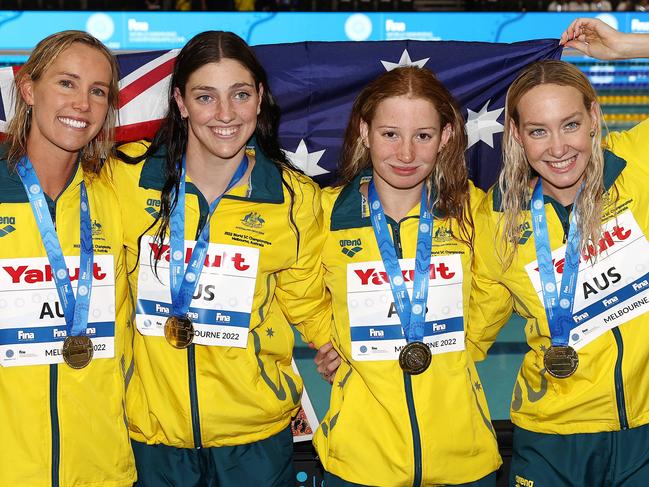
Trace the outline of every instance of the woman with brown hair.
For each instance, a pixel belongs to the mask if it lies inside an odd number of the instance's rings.
[[[326,237],[323,253],[325,280],[332,295],[335,324],[332,341],[343,359],[334,379],[329,411],[313,439],[325,469],[327,486],[495,485],[495,471],[501,463],[481,383],[464,343],[464,312],[468,304],[474,234],[470,208],[481,198],[468,181],[464,155],[466,144],[463,119],[451,94],[428,69],[409,67],[386,72],[364,88],[354,103],[343,146],[339,186],[323,191]]]

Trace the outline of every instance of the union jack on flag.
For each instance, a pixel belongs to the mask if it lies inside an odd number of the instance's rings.
[[[472,179],[479,187],[486,188],[495,181],[500,165],[500,144],[502,137],[505,95],[508,86],[524,66],[539,59],[558,59],[562,51],[556,40],[538,40],[507,44],[464,42],[401,41],[364,42],[310,42],[256,46],[254,50],[267,71],[271,88],[282,110],[280,133],[282,146],[291,161],[323,185],[334,180],[343,135],[353,101],[363,86],[381,73],[399,66],[414,65],[432,70],[451,91],[462,107],[469,142],[466,156]],[[117,55],[121,73],[118,129],[116,134],[119,142],[152,137],[165,114],[170,76],[177,50]],[[13,77],[18,67],[0,68],[0,132],[4,131],[12,115]]]

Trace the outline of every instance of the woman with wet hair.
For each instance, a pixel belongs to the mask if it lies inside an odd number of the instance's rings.
[[[322,197],[326,235],[323,256],[326,282],[332,296],[334,320],[333,343],[343,360],[334,377],[329,410],[313,441],[326,472],[326,486],[495,485],[496,471],[501,462],[481,382],[464,344],[465,317],[470,289],[474,231],[471,212],[482,196],[467,179],[464,123],[454,98],[433,73],[424,68],[406,67],[386,72],[366,86],[355,100],[345,136],[337,186],[324,190]]]
[[[103,486],[131,486],[135,480],[135,467],[129,442],[124,407],[127,366],[131,363],[126,269],[123,255],[122,226],[113,189],[98,177],[100,165],[110,152],[117,105],[118,69],[112,54],[97,39],[81,31],[66,31],[51,35],[38,43],[27,61],[15,75],[15,111],[7,131],[7,140],[0,150],[0,195],[1,221],[0,270],[2,290],[0,328],[0,435],[3,441],[0,469],[0,485]]]
[[[306,341],[320,347],[329,342],[331,314],[321,266],[322,220],[318,186],[290,165],[278,143],[279,110],[270,91],[265,72],[246,43],[233,33],[212,31],[197,34],[177,55],[170,85],[168,113],[152,144],[141,142],[120,147],[120,159],[110,162],[108,169],[119,193],[124,220],[129,222],[125,235],[132,297],[136,300],[135,366],[127,400],[129,423],[139,477],[138,486],[248,485],[285,486],[295,482],[292,464],[293,443],[289,423],[299,407],[302,381],[291,365],[294,337],[291,325],[295,325]]]
[[[511,419],[515,426],[510,485],[646,485],[649,481],[649,376],[646,372],[649,350],[646,344],[649,321],[646,291],[649,268],[649,218],[646,182],[649,177],[649,122],[645,121],[626,132],[609,134],[602,149],[602,115],[593,86],[576,66],[560,61],[540,61],[523,70],[509,88],[506,103],[502,174],[476,213],[476,253],[468,332],[469,345],[475,358],[482,359],[513,311],[523,317],[528,348],[518,374],[511,403]],[[562,36],[562,43],[597,58],[618,59],[649,56],[649,36],[621,34],[597,19],[577,19]]]

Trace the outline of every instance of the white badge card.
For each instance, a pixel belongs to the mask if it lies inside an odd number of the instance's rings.
[[[626,211],[602,226],[602,237],[598,243],[599,255],[594,259],[583,252],[580,261],[573,311],[573,326],[569,338],[569,345],[578,350],[609,330],[649,311],[649,243],[630,211]],[[525,267],[540,301],[543,302],[538,267],[538,263],[534,261]],[[561,283],[565,252],[565,246],[552,252],[553,261],[558,287]]]
[[[209,244],[206,260],[188,312],[188,317],[192,320],[195,332],[193,344],[246,348],[259,261],[259,249],[239,246],[216,244]],[[171,294],[169,282],[169,244],[160,245],[151,236],[144,235],[141,240],[136,319],[137,328],[143,335],[164,337],[164,324],[171,311]],[[196,241],[185,241],[185,266],[189,260]],[[157,276],[155,266],[157,261]]]
[[[352,356],[356,361],[397,360],[401,349],[407,344],[403,331],[386,272],[382,261],[347,264],[347,302],[350,325]],[[462,289],[463,273],[460,255],[432,256],[430,266],[429,285],[423,342],[427,344],[433,354],[464,350],[463,294]],[[409,296],[412,297],[415,263],[414,259],[399,259]]]
[[[32,258],[0,259],[0,354],[0,366],[14,366],[63,363],[62,347],[67,334],[64,313],[57,292],[50,265],[46,257]],[[86,334],[91,338],[94,347],[93,360],[114,357],[115,315],[115,283],[113,255],[94,255],[92,287]],[[66,256],[65,260],[75,296],[79,273],[79,256]]]

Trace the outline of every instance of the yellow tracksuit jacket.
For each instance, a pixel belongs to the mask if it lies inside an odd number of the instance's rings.
[[[498,226],[501,190],[496,186],[490,190],[476,216],[477,239],[473,287],[467,336],[475,359],[483,359],[500,329],[514,310],[526,320],[525,333],[530,350],[526,353],[516,381],[511,404],[511,419],[519,427],[541,433],[567,434],[612,431],[649,424],[649,375],[645,367],[649,360],[648,333],[645,327],[649,326],[649,299],[645,298],[645,268],[649,270],[647,235],[649,231],[649,192],[646,187],[649,176],[649,122],[645,121],[628,132],[610,134],[605,155],[604,179],[606,192],[602,223],[602,239],[597,243],[601,253],[593,262],[594,268],[582,257],[577,288],[570,342],[578,351],[579,365],[574,375],[564,379],[555,379],[547,373],[543,365],[543,354],[552,342],[543,305],[531,278],[536,275],[536,255],[529,210],[525,214],[517,256],[510,267],[504,271],[494,251],[500,241]],[[565,236],[568,226],[568,211],[546,195],[545,206],[556,273],[561,271],[565,249]]]
[[[299,406],[302,382],[291,366],[294,337],[290,324],[294,324],[305,339],[319,347],[330,340],[331,302],[324,286],[321,267],[322,219],[318,187],[307,177],[290,170],[281,172],[258,150],[255,164],[248,183],[234,188],[222,199],[211,220],[210,242],[259,249],[259,261],[246,348],[195,345],[183,350],[173,349],[162,336],[144,336],[136,329],[134,343],[135,369],[127,400],[127,410],[132,438],[140,442],[185,448],[229,446],[254,442],[271,436],[286,428]],[[117,160],[110,161],[107,168],[120,200],[125,226],[125,241],[129,270],[135,270],[128,276],[133,300],[138,297],[138,238],[145,232],[152,236],[158,227],[150,228],[159,210],[161,190],[164,183],[164,154],[160,153],[137,165],[130,165]],[[185,239],[194,241],[208,214],[208,203],[188,178],[186,194]],[[145,143],[134,143],[121,147],[124,152],[133,156],[142,154],[146,148]],[[151,258],[148,251],[139,256],[140,261]],[[293,207],[288,186],[294,195]]]
[[[314,443],[325,469],[339,477],[355,483],[388,487],[420,485],[456,484],[477,480],[496,470],[501,463],[484,393],[473,362],[465,349],[433,355],[431,365],[423,374],[410,376],[402,371],[397,360],[366,361],[353,359],[348,300],[355,300],[348,276],[355,269],[374,268],[381,257],[373,232],[366,203],[359,190],[361,175],[347,187],[323,190],[323,209],[325,216],[326,240],[323,253],[326,283],[332,295],[334,318],[333,342],[344,360],[334,379],[329,410],[314,438]],[[461,309],[468,304],[471,275],[471,252],[469,247],[454,238],[458,231],[456,222],[441,219],[436,216],[434,220],[432,258],[446,259],[455,255],[463,272]],[[419,205],[398,223],[388,219],[399,258],[414,258],[419,218]],[[471,192],[473,202],[481,198],[479,190]],[[364,302],[371,313],[378,306]],[[465,341],[462,329],[458,342]]]
[[[132,486],[136,475],[129,440],[124,407],[126,383],[130,374],[130,338],[126,272],[122,242],[122,227],[115,196],[111,187],[94,175],[85,175],[80,167],[55,202],[48,200],[65,258],[79,255],[79,204],[80,182],[86,180],[92,223],[95,265],[107,256],[112,256],[115,276],[115,358],[95,358],[86,368],[75,370],[65,364],[10,366],[12,360],[31,353],[27,347],[5,348],[0,357],[0,436],[3,441],[3,450],[0,456],[0,485],[28,487]],[[0,160],[0,280],[4,297],[11,293],[12,278],[10,273],[25,266],[25,282],[31,282],[35,290],[25,289],[23,300],[33,307],[31,312],[41,323],[23,323],[25,327],[35,327],[60,313],[56,291],[41,294],[38,287],[47,260],[35,262],[34,258],[45,258],[46,254],[30,204],[19,176],[7,167],[6,159]],[[20,298],[11,302],[0,298],[0,307],[21,307]],[[92,293],[98,293],[103,281],[94,278]],[[105,269],[99,269],[96,275],[102,275]],[[59,355],[53,348],[49,353]]]

